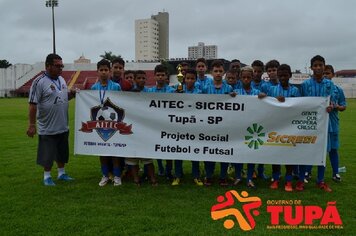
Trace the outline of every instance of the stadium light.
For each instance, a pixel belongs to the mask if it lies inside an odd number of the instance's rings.
[[[47,0],[46,3],[46,7],[51,7],[52,9],[52,18],[53,34],[53,53],[56,53],[55,38],[55,26],[54,11],[54,7],[58,7],[58,0]]]

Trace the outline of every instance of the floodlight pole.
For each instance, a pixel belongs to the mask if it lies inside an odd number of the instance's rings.
[[[56,54],[55,37],[55,22],[54,11],[54,7],[57,7],[58,5],[58,0],[47,0],[46,3],[46,7],[51,7],[52,9],[52,20],[53,36],[53,53]]]

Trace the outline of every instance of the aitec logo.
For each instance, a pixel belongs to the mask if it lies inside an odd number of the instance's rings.
[[[92,107],[90,111],[91,117],[91,121],[87,121],[87,123],[82,122],[82,126],[80,131],[90,133],[94,128],[98,134],[105,142],[108,140],[118,131],[123,135],[127,135],[132,134],[132,124],[128,125],[123,122],[125,115],[125,110],[117,106],[111,102],[108,97],[103,104],[98,106]]]
[[[318,136],[312,135],[298,135],[280,134],[274,131],[268,133],[266,141],[266,133],[263,126],[254,122],[251,126],[246,129],[247,133],[245,136],[245,143],[249,148],[254,149],[258,149],[262,146],[268,145],[269,146],[285,146],[294,147],[298,144],[315,144]]]
[[[233,216],[237,221],[241,229],[245,231],[249,231],[255,228],[256,224],[253,215],[258,217],[259,213],[258,209],[262,204],[262,200],[258,197],[248,197],[248,192],[244,191],[241,192],[241,195],[233,189],[225,193],[225,197],[223,196],[218,196],[217,198],[218,204],[212,206],[211,211],[211,217],[213,220],[217,220],[225,218],[229,216]],[[234,220],[230,219],[226,219],[224,222],[224,227],[227,229],[232,229],[235,224]],[[238,200],[242,205],[242,211],[239,210],[233,207],[235,203],[234,199]]]

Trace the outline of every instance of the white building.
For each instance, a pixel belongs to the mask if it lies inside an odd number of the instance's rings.
[[[200,42],[199,41],[198,46],[189,46],[188,49],[188,58],[191,59],[205,58],[206,59],[217,59],[218,55],[218,50],[216,45],[206,45],[202,42]]]
[[[169,16],[167,12],[160,12],[156,15],[152,15],[150,19],[140,19],[135,21],[135,57],[136,61],[156,61],[161,59],[165,59],[169,58]]]

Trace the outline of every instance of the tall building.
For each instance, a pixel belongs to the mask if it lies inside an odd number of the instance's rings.
[[[203,58],[208,59],[217,59],[218,55],[217,45],[206,45],[202,42],[200,42],[199,41],[198,46],[189,46],[188,49],[188,58],[193,59]]]
[[[140,19],[135,21],[135,57],[136,61],[141,60],[154,60],[165,59],[169,58],[169,16],[168,12],[160,12],[156,15],[152,15],[150,19]]]

